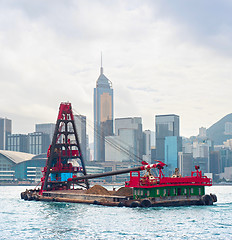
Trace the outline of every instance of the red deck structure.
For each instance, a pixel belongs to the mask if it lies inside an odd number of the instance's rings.
[[[130,181],[125,182],[125,186],[127,187],[138,188],[150,188],[159,187],[180,186],[211,186],[212,184],[212,180],[206,176],[202,176],[202,172],[200,171],[199,170],[199,166],[195,166],[196,171],[192,171],[191,176],[187,176],[183,177],[179,175],[174,176],[170,177],[165,177],[162,170],[165,165],[167,165],[160,161],[157,162],[160,162],[156,164],[146,165],[144,167],[144,171],[146,168],[147,172],[148,173],[141,177],[140,172],[141,171],[131,171],[130,174]],[[159,176],[153,176],[150,172],[151,167],[152,168],[157,168],[159,171]]]

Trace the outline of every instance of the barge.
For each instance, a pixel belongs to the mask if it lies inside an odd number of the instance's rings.
[[[61,103],[52,142],[48,150],[46,166],[42,169],[41,188],[28,190],[21,193],[21,198],[25,200],[64,202],[94,204],[107,206],[144,207],[175,206],[192,205],[211,205],[218,200],[215,194],[205,194],[205,186],[212,186],[212,181],[209,177],[203,176],[198,166],[195,166],[195,171],[192,171],[191,176],[182,177],[178,170],[170,177],[165,177],[163,170],[166,164],[161,161],[157,161],[153,164],[149,164],[143,161],[141,166],[115,171],[88,175],[86,171],[85,164],[83,160],[73,116],[71,103]],[[109,191],[100,185],[96,185],[90,188],[89,183],[90,179],[121,174],[130,173],[130,180],[125,182],[125,186],[116,191]],[[156,175],[152,173],[153,169],[157,171]],[[146,174],[141,174],[142,170]]]

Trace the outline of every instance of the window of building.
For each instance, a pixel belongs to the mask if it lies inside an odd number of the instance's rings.
[[[157,190],[157,194],[159,197],[160,192],[158,188]]]

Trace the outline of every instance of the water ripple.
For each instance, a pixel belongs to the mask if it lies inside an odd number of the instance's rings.
[[[0,230],[1,234],[0,239],[60,239],[64,240],[68,239],[129,239],[127,240],[136,239],[200,239],[231,239],[232,231],[232,188],[228,186],[224,187],[216,186],[206,190],[215,193],[218,197],[218,203],[213,206],[202,206],[150,208],[143,209],[139,208],[132,209],[123,207],[122,208],[80,204],[48,202],[30,202],[19,199],[20,192],[26,189],[24,187],[0,187]]]

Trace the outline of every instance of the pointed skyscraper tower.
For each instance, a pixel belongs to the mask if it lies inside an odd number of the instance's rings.
[[[109,136],[113,135],[113,94],[112,83],[103,73],[102,58],[102,54],[101,57],[101,62],[100,75],[96,83],[96,88],[94,88],[94,160],[97,161],[105,161],[105,136]]]

